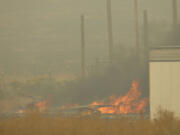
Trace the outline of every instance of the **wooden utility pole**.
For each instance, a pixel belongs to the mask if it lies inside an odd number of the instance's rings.
[[[143,15],[144,29],[144,47],[146,51],[148,50],[149,46],[149,38],[148,25],[148,17],[147,10],[145,10],[143,11]]]
[[[177,0],[172,0],[173,16],[173,31],[176,31],[177,27],[178,20],[177,9]]]
[[[144,85],[145,84],[144,88],[146,92],[145,93],[147,97],[149,97],[150,100],[150,96],[149,81],[149,39],[148,24],[148,15],[147,10],[144,10],[143,15],[143,25],[144,23],[143,27],[144,33],[143,31],[144,38],[143,36],[144,42],[144,66],[145,64],[144,69],[144,79],[142,80],[146,80],[145,81]],[[147,108],[148,106],[147,110],[149,114],[150,112],[150,101],[148,105]]]
[[[137,0],[134,0],[134,17],[135,31],[135,35],[136,45],[137,55],[139,56],[140,49],[139,42],[139,28],[138,15],[138,5]]]
[[[84,15],[81,15],[81,63],[82,73],[82,77],[85,77],[86,75],[86,59],[85,56],[86,58],[85,53],[85,39],[84,24]]]
[[[109,59],[111,63],[113,60],[114,50],[113,52],[114,46],[113,39],[113,35],[112,20],[111,5],[111,0],[105,0],[107,1],[106,6],[107,4],[107,22],[108,36],[109,51]]]

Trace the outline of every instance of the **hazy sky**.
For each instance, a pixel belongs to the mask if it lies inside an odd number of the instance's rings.
[[[45,57],[58,57],[59,63],[61,60],[70,61],[79,61],[80,51],[80,14],[85,14],[86,18],[85,26],[86,28],[86,41],[88,53],[87,59],[91,62],[97,57],[106,57],[108,52],[106,22],[106,0],[1,0],[0,7],[0,29],[1,57],[1,62],[4,61],[11,63],[13,58],[17,59],[35,64],[37,60],[46,62]],[[133,5],[133,0],[112,0],[113,26],[115,44],[120,44],[126,46],[133,46],[134,42]],[[153,22],[167,20],[170,26],[171,24],[172,6],[171,0],[139,0],[139,16],[140,24],[142,24],[142,12],[144,9],[148,9],[149,15],[149,20]],[[180,7],[180,1],[177,6]]]

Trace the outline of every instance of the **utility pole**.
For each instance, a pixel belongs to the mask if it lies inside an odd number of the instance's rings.
[[[137,0],[134,0],[134,21],[135,29],[135,33],[136,47],[136,51],[138,57],[140,52],[139,38],[139,28],[138,15],[138,5]]]
[[[86,58],[85,53],[85,38],[84,23],[84,15],[81,15],[81,61],[82,75],[83,79],[86,75],[86,59],[85,56]]]
[[[113,60],[114,51],[113,48],[114,50],[113,36],[112,20],[112,15],[111,11],[112,13],[111,8],[111,0],[106,0],[107,4],[106,2],[107,8],[107,22],[108,36],[109,51],[109,61],[112,62]]]
[[[98,75],[99,72],[99,67],[100,63],[99,58],[96,58],[95,70]]]
[[[149,97],[150,100],[150,96],[149,81],[149,38],[148,23],[148,15],[147,10],[144,10],[143,13],[143,27],[144,33],[143,31],[144,38],[143,36],[144,42],[144,66],[145,64],[144,69],[144,78],[145,82],[144,84],[145,84],[144,88],[146,92],[145,91],[145,95],[147,92],[147,95],[145,96]],[[148,105],[147,108],[148,106],[147,110],[149,114],[150,112],[150,101]]]
[[[178,19],[177,8],[177,0],[172,0],[172,6],[173,10],[172,8],[173,12],[173,31],[175,32],[177,28]]]
[[[148,50],[149,46],[149,38],[148,25],[148,15],[147,10],[145,10],[143,11],[143,15],[144,29],[144,47],[146,51]]]

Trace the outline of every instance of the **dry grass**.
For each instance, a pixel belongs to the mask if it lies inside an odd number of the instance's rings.
[[[0,121],[0,135],[180,135],[180,120],[174,117],[172,113],[165,111],[160,111],[158,114],[158,118],[155,120],[145,120],[141,119],[133,121],[126,118],[124,118],[116,120],[115,119],[111,120],[107,120],[96,117],[86,118],[77,118],[73,117],[69,118],[63,118],[59,116],[60,117],[53,118],[43,116],[39,113],[33,112],[25,116],[21,117],[16,117],[3,120]]]

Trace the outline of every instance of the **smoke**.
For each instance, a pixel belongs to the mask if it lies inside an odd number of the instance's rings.
[[[135,55],[136,54],[134,50],[129,48],[128,50],[124,49],[119,51],[118,55],[116,56],[115,61],[113,64],[109,65],[107,69],[102,73],[101,70],[96,71],[94,74],[84,79],[81,79],[71,82],[68,83],[66,89],[63,94],[63,100],[56,96],[56,99],[58,103],[63,102],[68,103],[72,103],[87,104],[95,100],[101,100],[107,97],[114,95],[123,95],[127,93],[131,87],[132,81],[135,80],[141,81],[140,82],[141,87],[143,83],[144,85],[143,72],[143,67],[139,64],[138,60]],[[143,95],[147,95],[148,92],[142,90],[144,88],[140,87],[140,91],[141,90]],[[103,65],[99,65],[99,69],[103,69]]]
[[[180,45],[180,37],[179,39],[180,35],[180,24],[178,24],[176,29],[173,31],[172,32],[168,40],[169,40],[170,46],[171,44],[176,45]]]

